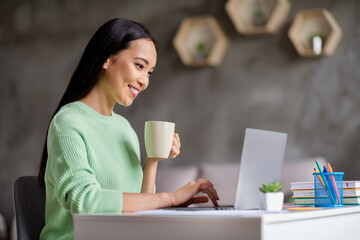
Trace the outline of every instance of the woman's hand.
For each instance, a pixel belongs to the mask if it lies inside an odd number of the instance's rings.
[[[173,142],[170,154],[169,153],[169,158],[174,158],[180,154],[180,149],[181,145],[180,138],[178,134],[179,133],[175,133],[174,135]]]
[[[173,192],[170,192],[169,194],[171,198],[172,206],[187,206],[194,203],[201,203],[208,202],[209,198],[212,202],[214,206],[218,206],[217,200],[219,200],[219,198],[215,189],[210,181],[206,179],[200,179],[195,182],[192,181],[187,184],[179,189]],[[206,193],[209,196],[195,196],[198,192]]]

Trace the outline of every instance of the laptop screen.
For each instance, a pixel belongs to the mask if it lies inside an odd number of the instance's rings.
[[[287,139],[287,134],[283,133],[247,128],[245,132],[245,135],[240,164],[239,177],[237,187],[235,203],[235,209],[247,209],[260,208],[260,202],[259,202],[261,191],[258,189],[265,183],[276,181],[280,182],[281,174]]]

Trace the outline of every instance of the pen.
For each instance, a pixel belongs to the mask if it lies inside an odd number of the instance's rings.
[[[317,175],[323,179],[322,184],[326,184],[322,186],[325,188],[325,190],[327,186],[328,187],[326,183],[326,179],[325,179],[324,175]],[[318,168],[318,172],[316,173],[323,173],[321,168],[316,158],[315,157],[315,162]]]
[[[325,184],[323,180],[319,174],[318,177],[323,187],[325,188]],[[319,173],[319,171],[314,168],[315,173]]]
[[[326,183],[327,183],[325,179],[321,177],[323,176],[319,175],[318,176],[318,177],[322,185],[325,190],[325,191],[333,204],[335,204],[336,203],[333,198],[330,192],[329,193],[329,188]],[[319,171],[314,168],[315,173],[319,173]],[[315,160],[318,166],[319,168],[319,165],[317,161]],[[320,170],[322,174],[321,167],[320,169]],[[317,187],[315,186],[314,186],[315,188]]]
[[[322,173],[321,167],[320,166],[316,158],[315,161],[315,162],[319,170],[319,173]]]
[[[331,181],[333,185],[333,187],[335,191],[337,199],[339,204],[341,204],[341,202],[338,190],[334,176],[335,175],[331,175],[329,176]],[[327,169],[329,173],[333,173],[332,167],[331,166],[329,162],[327,164],[328,168]]]
[[[329,188],[329,192],[330,192],[332,197],[335,201],[338,205],[339,204],[341,203],[336,201],[338,200],[335,198],[335,191],[332,183],[328,174],[324,175],[324,176],[328,184]],[[324,165],[323,169],[323,173],[328,173],[327,169]]]

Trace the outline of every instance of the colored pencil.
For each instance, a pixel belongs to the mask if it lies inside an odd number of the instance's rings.
[[[339,204],[341,204],[340,196],[338,190],[334,176],[335,175],[329,175],[329,177],[332,183],[333,187],[333,188],[335,191],[337,199]],[[332,167],[331,166],[329,162],[327,164],[328,168],[327,168],[329,173],[333,173]]]

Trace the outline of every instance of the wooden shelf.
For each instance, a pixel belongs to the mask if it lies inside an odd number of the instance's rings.
[[[225,6],[225,8],[237,31],[242,34],[248,35],[259,34],[269,34],[277,32],[284,22],[289,12],[290,8],[290,3],[286,0],[228,0]]]
[[[322,55],[329,55],[329,56],[333,54],[342,36],[342,32],[339,26],[334,18],[330,12],[325,9],[314,9],[312,10],[308,10],[297,13],[296,17],[289,30],[288,34],[299,55],[306,57],[310,57]],[[312,36],[316,35],[320,36],[322,43],[322,48],[318,54],[316,54],[313,48],[312,43]]]
[[[216,66],[220,64],[227,49],[228,45],[228,40],[220,26],[214,17],[208,15],[204,16],[188,17],[183,20],[180,27],[173,40],[173,44],[183,63],[188,66]]]

